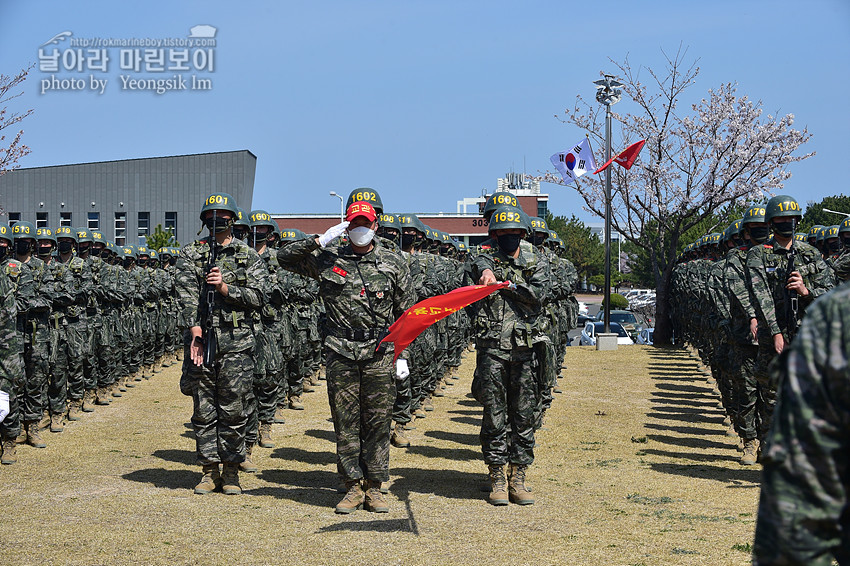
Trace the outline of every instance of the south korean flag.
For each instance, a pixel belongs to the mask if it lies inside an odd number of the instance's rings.
[[[554,166],[561,174],[565,183],[569,184],[581,176],[588,172],[596,169],[596,164],[588,138],[584,138],[570,150],[562,152],[552,155],[550,159]]]

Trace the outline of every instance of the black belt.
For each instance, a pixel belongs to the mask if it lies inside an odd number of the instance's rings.
[[[362,342],[376,339],[380,337],[383,331],[382,329],[370,328],[366,329],[360,328],[356,329],[334,328],[329,327],[327,330],[328,335],[343,339]]]

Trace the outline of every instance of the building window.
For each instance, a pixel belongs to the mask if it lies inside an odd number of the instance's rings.
[[[138,245],[145,245],[146,241],[146,236],[150,234],[150,212],[138,212],[138,221],[137,225],[138,229],[137,233],[138,239]]]
[[[36,229],[44,228],[48,228],[48,212],[36,212]]]
[[[68,226],[66,227],[72,227],[72,212],[60,212],[60,227]]]
[[[114,228],[115,244],[119,246],[125,245],[126,239],[126,212],[114,212]]]
[[[165,230],[171,232],[172,236],[176,235],[177,229],[177,212],[165,212]]]
[[[10,227],[15,225],[16,223],[21,221],[21,213],[19,212],[9,212],[8,214]]]
[[[537,216],[540,218],[545,219],[548,212],[548,201],[542,200],[538,200],[537,204],[538,206],[538,211]]]
[[[99,212],[88,212],[88,230],[100,231],[100,225]]]

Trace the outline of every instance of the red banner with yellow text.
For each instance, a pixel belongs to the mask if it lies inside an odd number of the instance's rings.
[[[393,342],[395,346],[394,362],[406,347],[428,327],[436,322],[500,289],[508,287],[510,283],[506,281],[491,285],[477,285],[461,287],[446,294],[431,297],[417,303],[405,311],[389,328],[389,333],[381,342]]]

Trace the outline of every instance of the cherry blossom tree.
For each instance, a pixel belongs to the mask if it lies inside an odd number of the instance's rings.
[[[30,148],[23,144],[21,140],[24,130],[19,130],[7,146],[5,130],[17,124],[32,113],[32,108],[22,113],[10,112],[6,106],[8,102],[22,94],[21,92],[14,93],[13,90],[25,80],[32,66],[22,70],[16,75],[10,76],[0,74],[0,175],[17,168],[19,159],[31,152]],[[0,202],[0,215],[5,212],[2,207],[2,202]]]
[[[619,123],[622,140],[611,144],[622,149],[641,138],[647,141],[636,163],[628,170],[612,164],[612,228],[649,254],[657,290],[657,323],[655,337],[657,344],[669,343],[672,333],[669,315],[669,284],[678,253],[687,242],[680,242],[681,235],[711,215],[718,214],[747,202],[759,202],[778,191],[790,176],[789,165],[810,157],[815,153],[797,154],[797,149],[811,137],[806,128],[801,131],[792,128],[793,114],[777,117],[763,114],[762,102],[738,95],[736,83],[722,84],[696,103],[687,105],[681,100],[700,74],[696,62],[689,65],[684,62],[686,51],[680,48],[674,57],[663,54],[666,62],[663,72],[632,65],[627,57],[623,62],[610,61],[619,69],[618,78],[623,84],[623,106],[628,98],[637,105],[637,113],[613,114],[614,123]],[[574,107],[558,118],[564,123],[579,127],[601,148],[604,143],[605,106],[578,96]],[[604,176],[588,174],[580,179],[576,188],[586,204],[585,209],[603,218],[605,209]],[[552,172],[538,178],[543,181],[564,184],[559,174]],[[647,75],[645,83],[640,77],[641,71]]]

